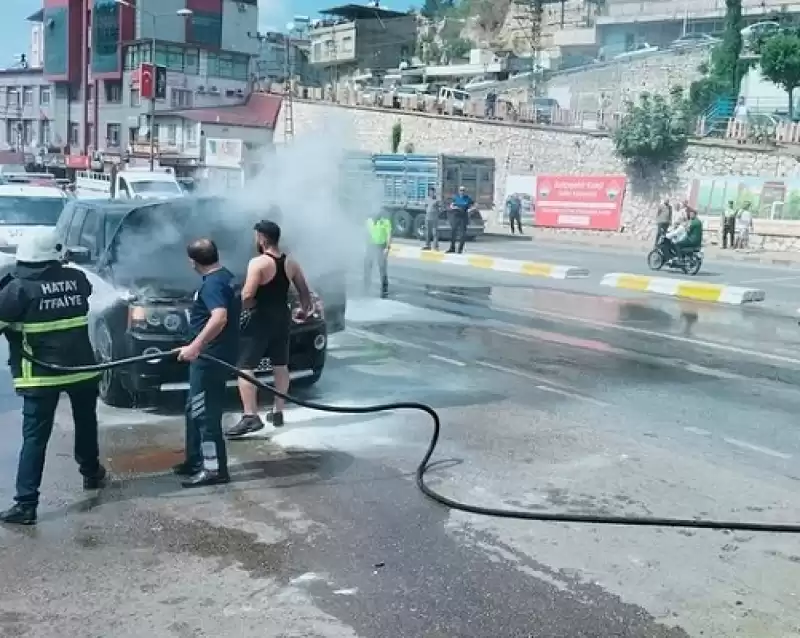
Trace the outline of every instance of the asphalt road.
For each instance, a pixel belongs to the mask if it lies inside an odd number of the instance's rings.
[[[225,487],[184,493],[165,471],[180,455],[183,425],[177,407],[168,404],[153,412],[102,410],[104,456],[115,477],[112,485],[98,495],[83,495],[71,456],[72,423],[66,405],[60,411],[46,473],[39,527],[0,530],[0,636],[98,638],[239,636],[516,638],[793,636],[800,634],[800,539],[793,536],[548,524],[482,518],[445,510],[417,493],[412,474],[431,432],[426,417],[409,412],[355,417],[325,415],[294,407],[285,430],[230,445],[236,481]],[[443,416],[443,440],[430,481],[443,493],[473,503],[536,510],[800,522],[797,415],[800,410],[800,331],[793,319],[776,314],[698,304],[607,289],[397,260],[391,264],[392,299],[351,299],[346,333],[335,336],[325,377],[307,396],[340,404],[412,399],[430,402]],[[0,498],[11,498],[19,429],[16,398],[3,389]]]
[[[487,238],[467,245],[467,251],[496,257],[576,266],[589,269],[591,275],[588,281],[593,287],[606,273],[619,272],[635,274],[698,280],[713,283],[757,288],[766,291],[766,301],[760,305],[771,312],[796,315],[800,304],[800,270],[794,267],[765,265],[749,262],[707,257],[700,272],[696,277],[692,278],[679,271],[663,270],[654,272],[647,267],[645,254],[634,249],[597,248],[558,242],[557,238],[537,237],[531,241],[516,241],[493,237]],[[421,245],[411,240],[400,240],[402,244]]]

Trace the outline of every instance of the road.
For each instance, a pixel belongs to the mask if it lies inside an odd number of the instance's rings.
[[[412,474],[431,433],[426,417],[408,412],[356,417],[321,414],[298,407],[287,413],[287,429],[273,435],[260,435],[230,445],[235,481],[229,486],[185,493],[165,470],[180,457],[183,424],[177,407],[170,403],[151,411],[102,410],[103,454],[115,480],[98,495],[82,495],[71,455],[72,421],[62,405],[48,461],[39,525],[33,529],[0,529],[0,635],[43,638],[256,636],[521,638],[794,636],[800,634],[800,545],[794,536],[551,524],[484,518],[448,511],[425,499],[415,488]],[[333,338],[327,372],[307,397],[346,405],[409,399],[430,402],[443,418],[443,438],[430,479],[439,491],[470,503],[535,510],[800,522],[797,415],[800,410],[800,344],[794,319],[775,313],[697,304],[592,286],[397,260],[391,264],[392,296],[387,300],[356,298],[349,303],[347,331]],[[2,424],[0,499],[10,499],[19,433],[17,399],[6,389],[0,396]]]

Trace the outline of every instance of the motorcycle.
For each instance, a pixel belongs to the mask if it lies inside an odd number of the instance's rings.
[[[677,252],[672,246],[672,241],[666,237],[662,237],[654,249],[648,254],[647,259],[648,267],[652,270],[659,270],[664,267],[683,270],[683,272],[689,275],[694,276],[700,271],[703,260],[703,250],[699,248]]]

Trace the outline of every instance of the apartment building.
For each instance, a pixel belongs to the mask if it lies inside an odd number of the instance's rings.
[[[275,32],[270,32],[260,36],[259,51],[254,67],[254,72],[260,82],[266,83],[281,82],[285,81],[287,71],[304,86],[310,86],[318,84],[320,74],[318,69],[311,65],[309,58],[310,44],[306,36],[298,37]]]
[[[59,149],[76,166],[84,164],[92,150],[113,154],[147,143],[149,153],[149,101],[140,99],[137,73],[140,64],[153,62],[167,68],[167,87],[165,99],[156,101],[156,113],[197,108],[243,105],[252,87],[251,61],[258,52],[258,43],[247,35],[258,22],[257,0],[137,0],[129,5],[112,0],[43,0],[42,9],[29,17],[32,33],[29,69],[0,69],[0,147],[41,154],[43,148]]]
[[[326,82],[335,82],[339,79],[368,71],[378,72],[396,68],[404,61],[409,61],[415,50],[417,27],[416,15],[383,9],[378,6],[364,6],[351,4],[320,11],[325,19],[313,21],[308,33],[311,50],[311,64],[321,70]]]

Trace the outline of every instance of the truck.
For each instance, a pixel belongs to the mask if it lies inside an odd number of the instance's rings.
[[[448,220],[448,209],[459,187],[463,186],[475,202],[475,208],[470,215],[467,228],[467,239],[471,241],[482,235],[485,229],[485,220],[494,206],[495,159],[488,157],[474,157],[450,155],[392,154],[376,154],[371,156],[371,165],[374,178],[378,181],[384,210],[390,213],[393,223],[393,236],[398,237],[414,237],[424,241],[427,232],[425,211],[427,194],[430,187],[434,188],[442,204],[438,225],[439,237],[446,240],[450,238],[451,230]]]
[[[119,170],[114,166],[110,173],[87,171],[80,171],[76,173],[75,186],[75,193],[77,197],[91,199],[155,199],[160,200],[183,196],[185,192],[170,169],[163,169],[155,170],[130,168]]]

